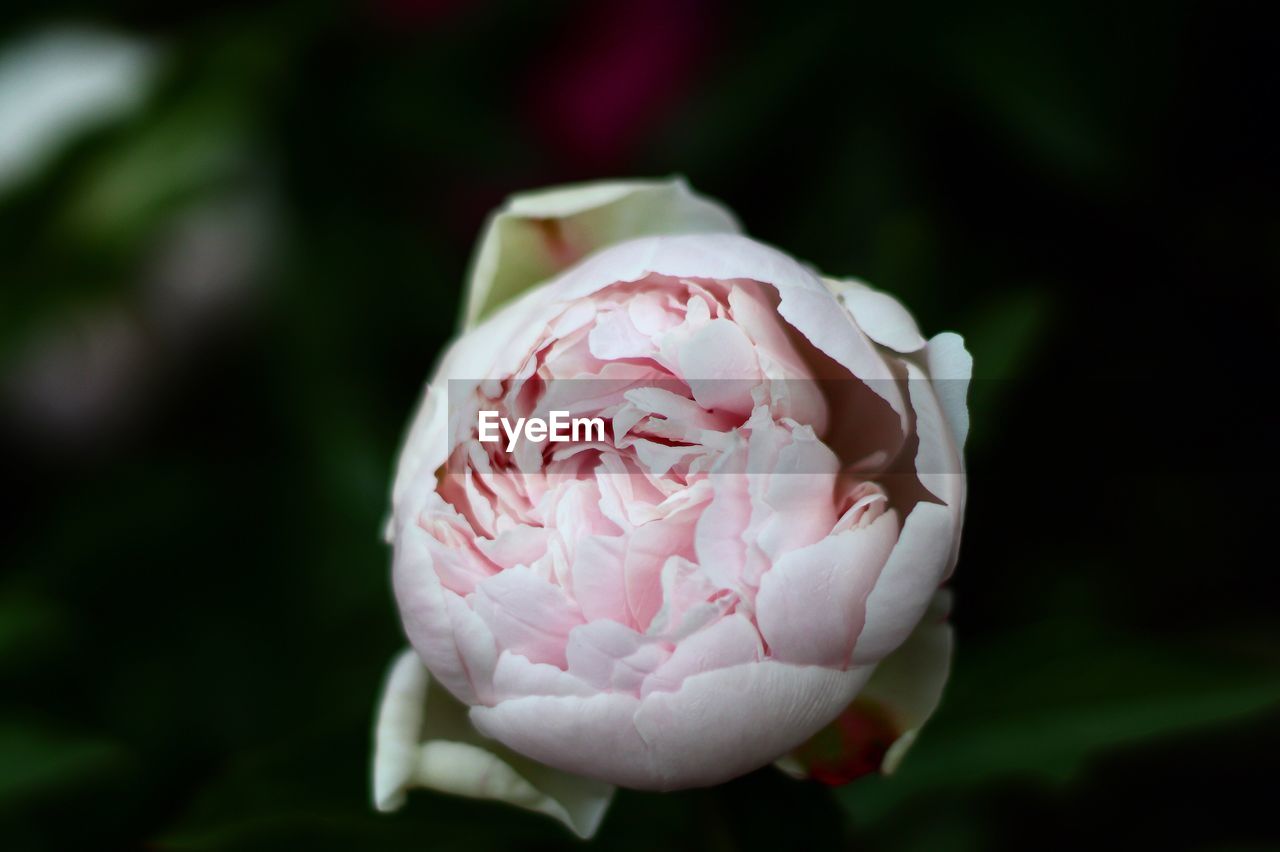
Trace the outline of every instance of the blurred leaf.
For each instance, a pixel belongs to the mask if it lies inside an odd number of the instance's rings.
[[[91,244],[124,244],[153,226],[178,203],[189,200],[195,193],[221,188],[245,163],[243,105],[219,92],[198,91],[189,93],[166,114],[139,127],[139,131],[105,153],[87,175],[68,212],[66,224],[73,239]]]
[[[36,649],[41,649],[53,643],[63,631],[65,624],[65,612],[57,603],[45,597],[19,593],[9,593],[0,598],[0,666],[36,656]]]
[[[1124,167],[1136,171],[1147,164],[1133,159],[1135,143],[1158,131],[1153,119],[1174,95],[1172,67],[1185,11],[1176,4],[1131,4],[1121,7],[1082,3],[1029,6],[998,0],[975,7],[951,10],[932,21],[937,30],[933,52],[938,83],[970,101],[969,112],[986,115],[1008,137],[1021,157],[1075,181],[1124,181]],[[1097,25],[1104,14],[1109,26]]]
[[[127,753],[123,746],[111,741],[68,734],[43,726],[21,721],[0,720],[0,802],[52,791],[108,773],[119,771],[127,766]]]
[[[952,685],[938,713],[894,777],[869,777],[838,791],[839,798],[857,822],[873,821],[916,797],[932,793],[967,790],[1001,777],[1035,778],[1045,783],[1066,783],[1094,757],[1115,749],[1243,718],[1280,705],[1280,678],[1274,670],[1225,665],[1219,660],[1204,659],[1191,648],[1176,649],[1109,634],[1088,626],[1054,622],[1002,639],[984,649],[960,647]]]
[[[1029,357],[1047,325],[1052,308],[1052,300],[1048,291],[1036,287],[1001,294],[994,302],[976,308],[965,323],[967,344],[974,355],[976,369],[980,358],[980,376],[991,379],[1016,379],[1026,374],[1030,366]]]

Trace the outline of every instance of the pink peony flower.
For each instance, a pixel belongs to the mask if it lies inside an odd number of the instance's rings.
[[[516,197],[490,222],[473,270],[463,332],[448,350],[427,389],[404,446],[393,490],[394,587],[411,649],[392,666],[379,719],[373,781],[378,807],[394,808],[412,785],[505,800],[555,816],[585,837],[595,832],[615,785],[658,791],[718,783],[774,762],[793,775],[839,783],[875,768],[890,772],[938,702],[951,655],[943,584],[957,557],[964,502],[965,390],[972,362],[956,334],[924,338],[894,298],[852,280],[826,279],[778,251],[739,234],[732,215],[677,182],[599,184]],[[526,423],[558,411],[604,423],[603,433],[574,441],[480,440],[481,412]]]

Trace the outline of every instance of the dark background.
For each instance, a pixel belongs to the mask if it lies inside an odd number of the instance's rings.
[[[469,252],[486,213],[511,191],[577,179],[678,174],[737,210],[749,232],[835,274],[856,274],[901,297],[928,332],[959,330],[975,355],[970,507],[956,589],[957,658],[944,704],[897,775],[830,790],[763,771],[715,789],[667,795],[621,792],[594,845],[602,849],[1075,849],[1100,843],[1170,849],[1277,849],[1275,756],[1279,745],[1280,639],[1277,634],[1275,356],[1280,249],[1277,39],[1252,7],[1230,3],[1009,2],[850,4],[652,2],[648,4],[385,0],[367,3],[8,5],[0,15],[0,54],[52,24],[92,22],[159,48],[158,72],[137,108],[59,142],[41,164],[0,189],[0,378],[4,501],[0,590],[0,844],[7,849],[553,849],[577,843],[553,821],[509,808],[419,792],[393,817],[372,813],[368,781],[371,718],[383,668],[402,644],[380,533],[396,445],[430,366],[453,329]]]

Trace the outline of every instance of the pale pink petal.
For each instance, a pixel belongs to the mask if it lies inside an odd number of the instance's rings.
[[[751,519],[750,482],[747,476],[735,472],[717,475],[713,483],[714,497],[697,521],[695,543],[698,562],[707,578],[719,588],[736,588],[746,560],[746,545],[743,535]]]
[[[757,619],[773,658],[791,663],[840,667],[848,665],[866,615],[866,599],[892,550],[898,533],[895,514],[886,513],[869,526],[830,536],[810,546],[784,554],[762,579],[756,601]]]
[[[652,338],[678,325],[683,320],[674,310],[670,309],[663,294],[656,292],[646,292],[627,302],[627,310],[633,325],[640,333]]]
[[[473,536],[466,536],[446,521],[436,521],[426,541],[432,560],[433,569],[443,586],[455,594],[466,595],[473,591],[476,583],[497,571],[497,567],[491,563],[477,550]]]
[[[650,745],[654,777],[639,779],[627,778],[626,785],[649,789],[678,789],[719,783],[767,764],[805,740],[831,720],[848,704],[870,675],[870,668],[857,668],[844,671],[767,661],[718,669],[689,677],[677,692],[650,692],[635,715],[635,725]]]
[[[624,568],[625,595],[631,617],[630,622],[638,628],[646,629],[663,604],[662,575],[664,563],[671,555],[691,560],[694,555],[693,540],[697,514],[696,507],[686,507],[668,514],[665,518],[639,527],[628,537]]]
[[[637,330],[626,310],[612,310],[599,315],[588,339],[591,353],[595,357],[602,360],[649,357],[658,351],[652,336]]]
[[[930,502],[916,503],[907,517],[897,542],[867,600],[865,622],[854,649],[854,664],[874,663],[882,659],[904,642],[920,619],[946,571],[959,518],[953,508]]]
[[[548,532],[545,528],[529,526],[522,524],[504,531],[493,540],[480,538],[476,542],[476,546],[488,559],[501,568],[510,568],[516,565],[530,565],[546,553]]]
[[[645,630],[648,635],[664,637],[675,641],[695,631],[721,613],[734,602],[732,596],[724,594],[724,587],[715,584],[698,565],[681,556],[672,556],[665,560],[661,574],[662,604]]]
[[[414,648],[443,684],[462,701],[472,704],[488,693],[497,653],[495,637],[455,594],[442,587],[433,569],[426,534],[414,524],[404,528],[397,538],[393,567],[393,581],[405,631]]]
[[[648,747],[633,722],[633,717],[641,702],[635,695],[621,693],[597,693],[587,697],[532,696],[508,700],[491,707],[472,706],[469,719],[481,733],[536,761],[574,774],[640,788],[643,781],[652,779],[656,773]]]
[[[749,619],[740,614],[732,614],[720,619],[711,625],[690,635],[677,645],[670,658],[644,680],[641,695],[645,696],[654,691],[674,691],[680,688],[686,678],[698,673],[761,660],[763,652],[759,634]]]
[[[605,619],[596,621],[575,628],[570,634],[566,652],[569,673],[601,691],[637,693],[646,677],[668,658],[670,651],[658,643],[617,622]]]
[[[727,411],[746,416],[752,411],[751,389],[762,378],[754,348],[740,327],[728,320],[717,319],[710,321],[691,336],[680,349],[678,356],[680,369],[698,404],[708,411]]]
[[[523,655],[504,650],[499,656],[494,670],[492,703],[530,695],[572,695],[585,696],[594,694],[597,690],[580,679],[552,664],[533,662]]]
[[[563,668],[565,664],[564,647],[571,629],[582,622],[582,617],[560,588],[537,576],[530,569],[515,567],[496,574],[477,585],[475,594],[468,598],[472,608],[493,633],[502,648],[521,654],[534,662],[550,663]]]
[[[629,608],[627,602],[624,563],[628,541],[622,536],[589,536],[578,544],[572,567],[572,588],[573,594],[586,620],[609,619],[624,622],[628,620]]]

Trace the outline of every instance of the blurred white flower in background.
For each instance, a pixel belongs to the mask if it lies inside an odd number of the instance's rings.
[[[0,195],[34,174],[77,135],[129,114],[144,103],[158,74],[160,52],[155,46],[138,39],[86,27],[65,26],[25,36],[0,48]]]

